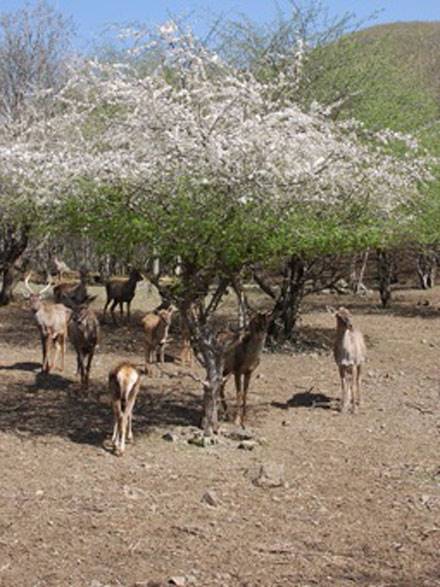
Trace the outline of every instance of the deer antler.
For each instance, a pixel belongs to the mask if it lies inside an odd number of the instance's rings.
[[[29,284],[29,280],[31,273],[32,272],[29,272],[25,279],[24,284],[27,290],[32,294],[34,294],[34,292],[31,288]]]

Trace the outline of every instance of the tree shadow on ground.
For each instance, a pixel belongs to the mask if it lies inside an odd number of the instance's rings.
[[[0,432],[18,432],[33,436],[55,435],[81,444],[100,445],[111,434],[113,426],[113,414],[106,386],[96,384],[92,384],[88,394],[82,393],[78,383],[54,374],[38,374],[32,384],[11,383],[4,387],[0,394]],[[180,385],[168,386],[164,389],[164,384],[153,385],[149,383],[148,388],[142,386],[133,413],[133,428],[135,434],[148,434],[153,427],[167,427],[179,425],[199,425],[201,413],[201,395]]]

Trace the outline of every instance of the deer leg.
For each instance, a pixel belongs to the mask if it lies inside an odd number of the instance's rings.
[[[122,324],[123,316],[123,302],[121,302],[123,301],[119,302],[120,314],[121,322]]]
[[[357,365],[355,372],[353,376],[353,389],[356,392],[353,399],[353,406],[354,412],[358,411],[362,404],[361,399],[361,365]]]
[[[52,350],[51,354],[50,352],[52,358],[51,359],[49,369],[51,371],[55,368],[58,355],[58,351],[59,345],[58,338],[55,338],[49,337]]]
[[[127,442],[133,442],[132,421],[132,414],[134,406],[140,386],[140,381],[134,388],[131,393],[129,399],[127,403],[126,409],[128,429],[127,434]]]
[[[132,302],[127,302],[127,322],[130,322],[130,303]]]
[[[111,300],[110,298],[107,298],[106,303],[104,307],[103,314],[103,320],[105,320],[106,316],[106,312]]]
[[[226,417],[226,419],[229,419],[229,412],[228,407],[225,396],[225,387],[227,380],[226,378],[223,378],[222,384],[221,384],[219,392],[222,407]]]
[[[87,360],[85,376],[85,387],[88,387],[89,383],[89,379],[91,367],[92,362],[94,354],[94,350],[92,350],[88,355]]]
[[[244,429],[245,425],[246,412],[247,404],[247,394],[252,373],[253,372],[249,371],[244,374],[243,392],[243,399],[241,417],[241,425]]]
[[[115,418],[114,431],[112,440],[115,452],[118,456],[122,455],[124,448],[123,449],[124,417],[124,413],[122,409],[122,405],[120,400],[114,402],[114,412]]]
[[[48,372],[48,338],[42,335],[41,334],[42,354],[43,357],[42,362],[42,372]]]
[[[164,363],[165,361],[165,343],[160,343],[159,348],[159,361],[160,363]]]
[[[236,413],[234,422],[237,426],[241,424],[241,408],[243,400],[242,396],[241,377],[241,373],[234,373],[235,386],[236,390]]]
[[[347,387],[347,370],[345,366],[339,366],[339,370],[341,382],[341,395],[342,393],[340,412],[342,413],[346,413],[348,408],[349,400],[348,392]]]
[[[66,341],[66,335],[62,334],[60,338],[59,344],[61,351],[61,366],[60,371],[64,373],[65,361]]]
[[[114,299],[110,308],[110,312],[112,316],[113,322],[115,324],[117,323],[116,320],[114,311],[116,306],[118,302],[115,300]]]

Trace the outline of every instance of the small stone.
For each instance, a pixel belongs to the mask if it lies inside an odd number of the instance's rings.
[[[238,445],[238,449],[240,449],[250,451],[255,450],[253,449],[257,446],[257,442],[253,440],[242,440]]]
[[[212,490],[208,490],[203,494],[201,502],[202,500],[202,502],[207,504],[212,507],[217,507],[222,504],[216,493]]]
[[[275,463],[266,463],[261,465],[257,475],[252,482],[259,487],[266,488],[272,488],[279,487],[284,485],[284,465],[280,465]]]
[[[188,443],[199,447],[204,448],[218,444],[218,440],[214,437],[199,436],[195,436],[189,439],[188,438]]]
[[[176,435],[171,432],[167,432],[162,435],[162,439],[167,441],[170,442],[176,442],[177,438]]]
[[[177,587],[185,587],[186,583],[186,578],[182,576],[174,576],[169,579],[168,582],[169,585],[173,585]]]

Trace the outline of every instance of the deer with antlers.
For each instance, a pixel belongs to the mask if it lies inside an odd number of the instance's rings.
[[[36,293],[32,290],[29,284],[29,275],[25,278],[25,286],[29,293],[29,299],[30,307],[34,315],[40,334],[43,358],[42,365],[42,372],[48,373],[55,367],[59,351],[61,351],[61,364],[60,371],[64,371],[64,362],[68,324],[72,311],[62,304],[53,304],[42,299],[43,294],[52,286],[49,282],[40,292]]]

